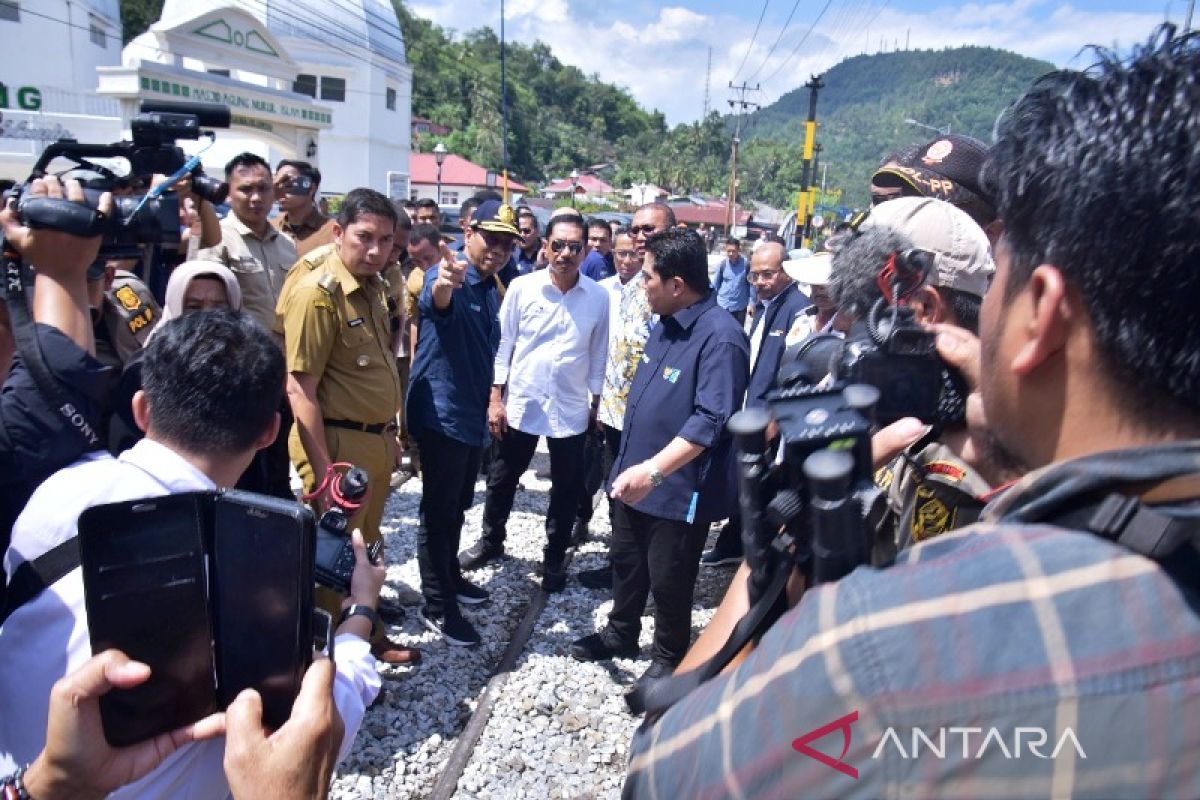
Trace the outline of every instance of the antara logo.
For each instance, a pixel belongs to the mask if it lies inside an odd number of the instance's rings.
[[[940,759],[957,758],[978,760],[987,757],[1056,759],[1068,745],[1081,759],[1088,757],[1072,728],[1066,726],[1050,752],[1046,752],[1052,738],[1045,728],[1017,726],[1008,738],[997,727],[952,726],[937,728],[933,735],[920,728],[910,728],[905,737],[892,726],[886,729],[870,757],[876,760],[889,753],[905,760],[930,757]],[[859,777],[858,769],[843,760],[848,752],[852,741],[852,724],[859,719],[859,711],[852,712],[810,731],[792,741],[791,745],[796,751],[854,779]],[[842,733],[841,753],[835,758],[814,748],[811,744],[837,731]]]

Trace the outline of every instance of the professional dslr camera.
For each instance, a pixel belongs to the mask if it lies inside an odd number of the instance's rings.
[[[179,207],[177,195],[168,189],[177,181],[190,175],[193,193],[215,204],[223,202],[228,192],[228,185],[204,174],[198,156],[188,157],[175,143],[178,139],[216,138],[212,131],[201,130],[201,126],[229,128],[231,117],[227,106],[199,103],[145,102],[131,123],[132,140],[109,144],[87,144],[64,138],[49,145],[34,166],[29,180],[43,177],[58,158],[72,164],[59,173],[72,173],[71,177],[92,176],[83,180],[88,207],[62,199],[22,197],[24,186],[14,191],[19,215],[29,227],[54,229],[85,238],[104,235],[97,260],[140,257],[142,244],[178,245],[179,241]],[[168,181],[141,197],[115,197],[112,216],[100,214],[96,207],[101,192],[112,189],[120,178],[148,183],[154,174],[168,175]],[[128,170],[120,175],[112,169],[112,160],[127,162]]]
[[[923,250],[911,249],[891,254],[874,280],[882,295],[874,302],[864,320],[857,321],[845,340],[833,334],[814,335],[787,351],[779,371],[779,386],[816,385],[828,375],[834,383],[871,385],[879,389],[881,395],[874,415],[879,424],[886,425],[905,417],[915,417],[927,423],[941,425],[959,422],[964,418],[968,389],[962,377],[940,359],[935,348],[936,334],[922,328],[915,320],[913,310],[902,302],[925,283],[933,265],[933,254]]]
[[[349,519],[365,502],[369,486],[367,473],[362,469],[347,463],[332,464],[320,487],[305,499],[314,498],[327,490],[331,505],[317,521],[314,574],[317,582],[342,594],[348,594],[355,561],[348,525]],[[382,542],[375,542],[367,548],[368,557],[374,562],[378,557]]]

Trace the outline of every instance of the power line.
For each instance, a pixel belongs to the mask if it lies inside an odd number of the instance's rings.
[[[762,63],[755,71],[748,80],[754,79],[762,70],[766,65],[785,35],[798,8],[800,0],[795,0],[790,12],[780,32],[775,41],[772,45]]]
[[[733,79],[736,80],[744,67],[758,35],[769,4],[769,0],[764,0],[762,8],[754,32],[745,52],[742,60],[734,75]]]
[[[821,20],[832,4],[833,0],[827,0],[824,6],[792,51],[784,60],[771,74],[765,81],[769,82],[784,69],[799,52],[812,33],[815,27]]]

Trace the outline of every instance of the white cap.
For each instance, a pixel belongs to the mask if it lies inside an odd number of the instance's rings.
[[[832,268],[832,254],[827,252],[820,252],[804,258],[785,260],[782,265],[783,270],[795,281],[802,284],[824,286],[829,284]]]

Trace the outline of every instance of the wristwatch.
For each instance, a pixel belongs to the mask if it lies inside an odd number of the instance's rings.
[[[649,480],[654,488],[660,487],[663,484],[665,477],[652,460],[647,460],[645,463],[649,473]]]
[[[365,604],[353,604],[344,610],[339,620],[339,626],[353,616],[365,616],[371,623],[371,630],[368,638],[373,638],[377,630],[382,629],[383,623],[376,610]]]

